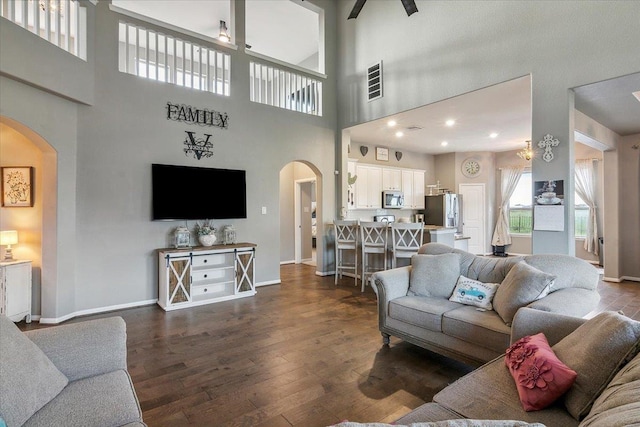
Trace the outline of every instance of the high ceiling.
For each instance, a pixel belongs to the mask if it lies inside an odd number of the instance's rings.
[[[524,148],[526,140],[531,139],[531,119],[532,115],[531,96],[531,76],[526,76],[428,105],[349,128],[352,141],[364,144],[377,145],[421,153],[438,154],[453,152],[488,151],[498,152]],[[456,120],[452,127],[446,124],[446,120]],[[387,126],[391,119],[398,123],[392,127]],[[395,135],[399,130],[404,134],[400,138]],[[494,138],[490,136],[493,132],[497,134]],[[442,145],[444,141],[448,142],[446,146]]]
[[[583,113],[622,136],[640,133],[640,100],[632,93],[640,91],[640,72],[633,74],[575,88],[575,108]]]

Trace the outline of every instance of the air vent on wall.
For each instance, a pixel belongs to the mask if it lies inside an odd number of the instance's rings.
[[[381,61],[368,68],[367,73],[367,85],[368,101],[371,101],[383,97],[382,67],[382,61]]]

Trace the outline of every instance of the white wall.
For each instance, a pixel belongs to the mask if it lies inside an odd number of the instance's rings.
[[[640,2],[575,2],[449,1],[417,0],[419,12],[408,18],[403,9],[389,2],[368,2],[356,20],[338,19],[340,37],[339,54],[341,60],[339,68],[339,126],[343,128],[414,108],[504,81],[530,74],[532,78],[532,140],[534,144],[549,133],[559,139],[561,145],[554,149],[555,159],[552,163],[539,162],[533,166],[533,180],[563,179],[567,188],[573,188],[573,87],[640,71],[640,29],[636,18],[640,13]],[[533,253],[557,252],[573,254],[575,245],[570,232],[574,220],[565,212],[565,232],[547,232],[537,231],[533,232]],[[384,61],[384,98],[368,103],[364,96],[366,68],[380,59]],[[352,4],[341,1],[337,16],[346,17]],[[393,38],[379,28],[393,28]],[[574,203],[570,193],[567,202]]]
[[[640,147],[640,134],[636,134],[622,137],[618,146],[619,155],[620,217],[620,257],[622,277],[634,280],[640,281]]]

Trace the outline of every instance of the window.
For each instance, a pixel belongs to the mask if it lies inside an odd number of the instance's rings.
[[[268,57],[296,67],[324,74],[324,36],[324,11],[308,2],[275,0],[246,0],[246,47],[247,51]]]
[[[584,201],[576,192],[575,194],[575,237],[585,238],[587,233],[587,225],[589,213],[589,209],[587,205]]]
[[[532,203],[533,199],[532,190],[532,175],[530,171],[523,173],[509,202],[509,230],[511,234],[530,234],[532,230]]]

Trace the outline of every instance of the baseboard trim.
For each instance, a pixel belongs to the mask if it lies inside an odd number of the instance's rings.
[[[290,260],[286,261],[282,261],[281,260],[280,265],[295,264],[295,260]]]
[[[626,276],[622,276],[621,279],[624,280],[640,282],[640,278],[638,277]]]
[[[255,287],[259,287],[272,285],[281,284],[281,280],[280,279],[276,279],[276,280],[267,281],[257,282],[255,285]]]
[[[623,281],[623,279],[621,278],[615,278],[607,277],[603,277],[602,281],[610,282],[619,283]]]
[[[156,298],[152,300],[148,300],[116,305],[97,308],[77,311],[57,318],[46,318],[39,316],[39,323],[46,324],[58,324],[76,317],[102,313],[119,310],[144,306],[156,304],[158,300]]]

